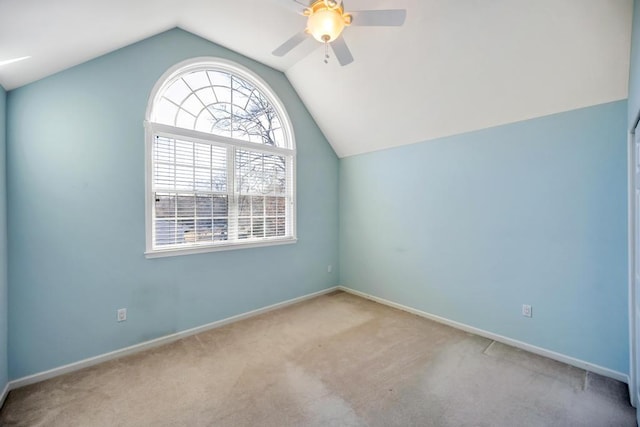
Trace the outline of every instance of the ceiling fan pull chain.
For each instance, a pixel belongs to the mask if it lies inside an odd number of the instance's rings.
[[[328,42],[325,41],[324,46],[325,44],[325,56],[324,63],[327,64],[328,64],[329,55],[328,52],[328,46],[329,46]]]

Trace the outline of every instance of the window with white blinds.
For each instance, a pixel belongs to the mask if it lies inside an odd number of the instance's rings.
[[[295,152],[292,129],[282,105],[264,82],[247,70],[231,63],[217,60],[191,63],[177,67],[159,82],[151,98],[147,121],[147,256],[160,256],[295,242]]]

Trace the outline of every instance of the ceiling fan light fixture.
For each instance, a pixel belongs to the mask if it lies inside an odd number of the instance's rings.
[[[339,37],[346,24],[345,19],[340,8],[334,9],[323,8],[314,11],[309,15],[307,23],[307,30],[317,41],[324,43],[328,43],[333,41]]]
[[[324,45],[325,57],[324,63],[328,63],[330,48],[341,66],[349,65],[354,59],[344,39],[341,34],[345,27],[352,25],[363,26],[400,26],[404,24],[406,13],[406,9],[370,10],[363,10],[346,13],[342,0],[305,0],[308,5],[302,13],[307,19],[307,26],[304,31],[295,34],[283,43],[271,53],[276,56],[282,57],[304,41],[307,35],[311,35],[316,40]],[[303,4],[302,0],[293,0],[299,5]]]

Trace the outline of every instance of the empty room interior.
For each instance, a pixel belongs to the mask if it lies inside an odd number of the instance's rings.
[[[160,1],[0,0],[0,426],[636,426],[640,360],[640,113],[640,0],[343,0],[166,0]]]

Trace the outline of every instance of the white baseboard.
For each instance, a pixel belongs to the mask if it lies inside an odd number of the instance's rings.
[[[354,295],[358,296],[404,311],[474,334],[524,350],[598,374],[629,384],[629,375],[562,354],[507,337],[451,320],[419,310],[343,286],[338,286],[338,289]]]
[[[322,295],[338,290],[337,286],[271,305],[200,326],[165,336],[124,348],[45,371],[20,378],[9,382],[6,387],[2,399],[11,390],[24,386],[39,382],[101,363],[162,345],[167,344],[198,333],[217,328],[271,311],[288,306]]]
[[[4,402],[9,391],[24,386],[35,383],[121,357],[173,342],[186,337],[281,308],[288,306],[325,294],[340,290],[398,309],[471,333],[484,337],[574,366],[627,383],[629,379],[628,375],[584,361],[549,350],[535,346],[461,323],[454,321],[362,292],[343,286],[337,286],[285,301],[193,328],[100,355],[31,375],[11,381],[6,385],[0,396],[0,408]]]
[[[10,391],[10,383],[7,383],[4,388],[1,394],[0,395],[0,409],[1,409],[5,401],[9,391]]]

